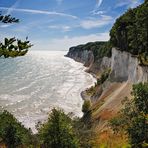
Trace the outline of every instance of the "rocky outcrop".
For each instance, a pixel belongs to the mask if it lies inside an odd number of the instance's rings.
[[[103,71],[111,67],[111,58],[106,57],[102,57],[104,58],[101,58],[97,60],[92,64],[91,65],[87,71],[88,72],[96,75],[96,77],[99,77],[101,73],[105,72]]]
[[[69,51],[66,56],[71,58],[78,62],[80,62],[84,64],[84,66],[89,67],[94,61],[94,56],[92,51],[88,50],[80,50],[75,47],[71,47],[69,50]]]
[[[124,51],[120,51],[114,48],[112,50],[111,67],[112,71],[110,76],[110,80],[113,81],[121,82],[126,81],[133,83],[143,82],[147,82],[148,80],[148,67],[146,66],[140,66],[137,57],[132,56],[130,53]]]

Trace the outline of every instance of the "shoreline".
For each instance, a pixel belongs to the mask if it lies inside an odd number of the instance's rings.
[[[66,55],[63,55],[66,57],[73,60],[74,61],[78,63],[84,64],[83,65],[85,69],[84,72],[85,72],[92,76],[94,80],[93,84],[90,86],[89,86],[83,90],[81,91],[80,95],[83,101],[88,100],[90,100],[90,96],[86,94],[86,90],[88,89],[96,83],[97,79],[97,77],[95,73],[91,72],[90,73],[88,68],[90,67],[85,66],[85,64],[81,62],[77,61],[73,58],[70,57]]]

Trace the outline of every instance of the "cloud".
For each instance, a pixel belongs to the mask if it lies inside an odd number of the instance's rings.
[[[104,0],[97,0],[97,7],[100,7],[103,1]]]
[[[38,14],[51,15],[55,15],[63,17],[69,17],[73,19],[77,19],[77,16],[72,15],[64,13],[61,13],[53,11],[48,11],[38,10],[28,9],[24,9],[12,8],[11,7],[11,11],[21,12],[26,13]],[[9,10],[10,8],[6,7],[0,7],[1,10]]]
[[[118,0],[118,1],[115,7],[117,8],[118,7],[128,6],[126,7],[130,8],[128,7],[133,8],[137,6],[141,3],[140,0],[127,0],[121,1],[123,0]]]
[[[63,25],[59,26],[61,25],[51,25],[47,27],[51,29],[54,29],[58,30],[56,29],[63,31],[63,32],[67,32],[71,30],[71,27],[69,26]]]
[[[15,8],[18,6],[20,1],[18,0],[8,9],[7,8],[7,13],[4,15],[9,15],[13,10]]]
[[[95,15],[101,15],[105,13],[106,13],[106,11],[94,10],[90,12],[92,13],[90,14]]]
[[[98,28],[106,25],[111,23],[113,19],[111,16],[103,15],[102,14],[100,19],[98,18],[99,19],[94,18],[86,19],[88,20],[83,20],[80,24],[80,25],[83,29],[87,29]]]
[[[62,0],[56,0],[59,5],[64,1]]]
[[[35,50],[39,49],[37,50],[68,50],[71,46],[75,46],[80,44],[84,44],[88,42],[101,41],[108,41],[109,39],[109,33],[107,32],[104,33],[102,33],[92,34],[84,36],[70,37],[66,36],[63,38],[58,38],[50,40],[44,41],[46,40],[40,41],[42,40],[36,41],[38,40],[34,41],[33,42],[35,46],[32,48]]]
[[[99,8],[101,5],[103,1],[104,0],[97,0],[97,2],[94,8],[90,13],[93,15],[99,15],[104,13],[106,11],[100,11]]]
[[[2,24],[1,26],[0,24],[0,28],[6,28],[12,26],[12,24]]]

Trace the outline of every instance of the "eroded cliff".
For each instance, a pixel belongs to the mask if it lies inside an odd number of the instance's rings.
[[[147,82],[148,80],[148,66],[141,66],[140,67],[139,62],[137,57],[132,55],[129,53],[124,51],[120,51],[115,48],[112,49],[111,67],[112,71],[110,77],[111,80],[114,81],[122,81],[120,82],[127,81],[133,83],[143,82]]]
[[[148,80],[148,67],[146,66],[142,66],[140,65],[137,57],[127,52],[118,50],[119,49],[113,48],[112,51],[112,55],[109,59],[109,57],[103,57],[96,60],[94,60],[94,55],[92,51],[86,50],[80,50],[73,48],[71,48],[68,53],[67,56],[77,61],[82,63],[89,68],[86,70],[96,76],[97,80],[100,77],[103,72],[107,69],[111,69],[110,75],[109,76],[107,80],[102,84],[98,86],[95,84],[88,93],[85,90],[82,94],[82,97],[87,99],[91,99],[92,103],[92,105],[91,109],[93,114],[92,119],[93,122],[96,123],[98,131],[103,132],[107,127],[107,121],[111,119],[112,117],[116,116],[117,112],[121,110],[122,106],[123,108],[122,101],[126,98],[124,97],[129,97],[130,99],[131,95],[132,85],[135,83],[143,82],[147,82]]]

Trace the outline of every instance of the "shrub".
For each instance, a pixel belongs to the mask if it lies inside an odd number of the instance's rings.
[[[86,114],[90,111],[91,104],[90,100],[85,100],[82,107],[82,111],[85,115]]]
[[[100,85],[104,83],[108,78],[110,74],[111,70],[112,69],[106,69],[101,75],[99,79],[97,81],[97,85]]]

